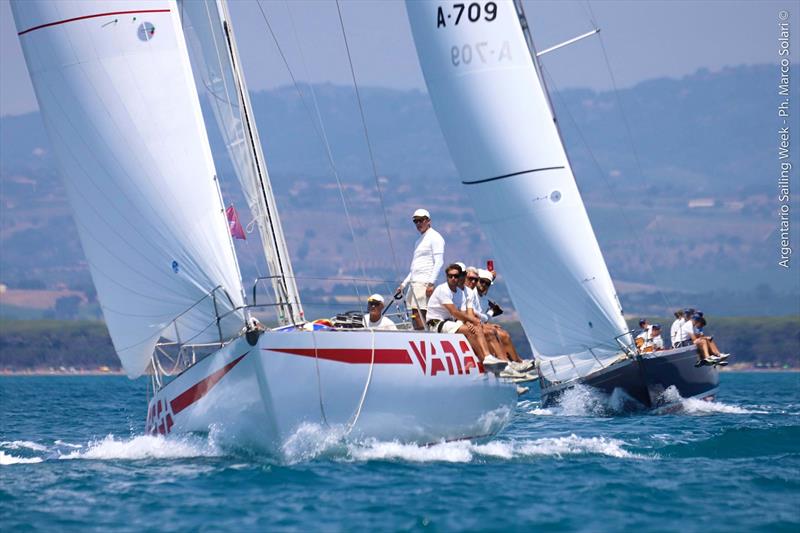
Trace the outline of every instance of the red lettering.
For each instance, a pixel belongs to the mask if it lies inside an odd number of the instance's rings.
[[[408,341],[419,363],[424,375],[426,372],[427,366],[426,347],[424,342],[422,340],[419,344],[419,349],[414,341]]]
[[[461,362],[461,358],[453,346],[449,341],[442,341],[441,343],[443,350],[447,353],[451,355],[455,362],[456,368],[459,375],[463,374]]]

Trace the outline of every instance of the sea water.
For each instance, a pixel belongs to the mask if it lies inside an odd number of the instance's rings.
[[[239,530],[408,530],[645,531],[800,531],[800,373],[725,373],[717,401],[678,400],[678,410],[664,415],[616,413],[613,403],[588,389],[572,390],[556,408],[541,408],[535,390],[520,401],[511,424],[501,435],[487,442],[454,442],[423,447],[393,442],[349,442],[336,432],[305,425],[278,456],[266,456],[255,450],[227,448],[213,430],[206,434],[162,438],[143,435],[146,395],[145,383],[120,377],[0,377],[0,530]]]

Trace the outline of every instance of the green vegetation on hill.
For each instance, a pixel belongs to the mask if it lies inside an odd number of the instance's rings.
[[[93,369],[103,365],[113,369],[119,369],[120,365],[104,323],[97,321],[85,321],[29,320],[9,321],[5,320],[0,323],[0,370],[27,370],[66,367],[64,368]]]
[[[105,325],[101,322],[77,321],[49,321],[21,320],[0,322],[0,370],[18,371],[67,367],[74,367],[80,369],[95,369],[102,364],[116,370],[120,367]],[[800,315],[780,317],[725,317],[710,319],[706,331],[714,335],[721,349],[733,354],[732,363],[764,363],[800,367]],[[530,357],[531,351],[520,322],[507,322],[502,325],[507,328],[523,357]],[[668,342],[670,319],[647,317],[654,322],[660,322],[665,329],[664,336]]]

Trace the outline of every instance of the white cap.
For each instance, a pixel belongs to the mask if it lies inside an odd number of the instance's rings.
[[[491,283],[493,280],[493,276],[491,272],[485,269],[478,269],[478,275],[480,279],[486,279],[490,281]]]
[[[382,303],[384,303],[384,299],[381,295],[376,293],[370,296],[369,297],[367,301],[370,302],[376,301]]]
[[[425,209],[418,209],[413,213],[412,218],[421,218],[425,217],[430,219],[430,213]]]
[[[462,262],[457,262],[453,264],[460,266],[462,272],[466,272],[467,268],[465,264]]]

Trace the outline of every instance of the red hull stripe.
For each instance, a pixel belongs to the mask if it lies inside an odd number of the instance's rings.
[[[205,396],[221,379],[249,353],[249,351],[230,362],[222,368],[211,374],[207,377],[186,390],[182,393],[171,400],[170,405],[174,414],[176,415]]]
[[[315,349],[265,349],[264,350],[308,357],[316,357],[327,360],[352,364],[371,364],[373,351],[370,349]],[[405,349],[377,349],[374,351],[375,359],[375,364],[412,364],[412,360]]]
[[[36,30],[72,22],[99,17],[120,15],[148,13],[156,13],[169,12],[169,9],[152,9],[148,10],[132,10],[126,11],[108,12],[81,16],[63,20],[48,23],[35,26],[20,32],[18,32],[18,36],[20,36]]]

